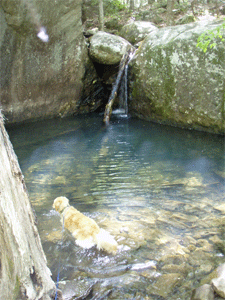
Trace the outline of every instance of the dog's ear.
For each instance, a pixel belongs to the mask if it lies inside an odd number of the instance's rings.
[[[69,205],[69,200],[65,197],[58,197],[54,200],[53,204],[53,208],[57,211],[60,212],[66,207]]]
[[[57,198],[53,201],[53,205],[52,205],[54,209],[55,207],[55,210],[57,206],[57,202],[59,201],[59,198]]]
[[[62,197],[58,197],[54,200],[53,205],[53,207],[56,211],[60,212],[60,208],[62,203],[61,198]]]
[[[57,210],[58,206],[57,201],[58,203],[58,198],[56,198],[53,203],[52,207],[56,210]]]

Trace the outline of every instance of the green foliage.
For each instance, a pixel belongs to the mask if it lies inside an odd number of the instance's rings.
[[[126,5],[121,3],[119,0],[113,0],[112,3],[115,8],[120,11],[125,9],[126,7]]]
[[[14,299],[19,299],[20,297],[19,298],[20,294],[20,290],[21,286],[20,280],[17,274],[16,279],[16,281],[13,293]]]
[[[205,32],[198,37],[197,44],[196,46],[200,48],[205,52],[207,51],[208,47],[213,48],[216,46],[216,39],[220,38],[223,42],[224,41],[223,34],[224,36],[225,22],[213,30],[209,30]]]
[[[126,5],[121,3],[121,1],[119,0],[105,0],[104,3],[105,15],[112,15],[126,9]]]
[[[99,2],[99,0],[91,0],[90,3],[92,6],[98,6]]]

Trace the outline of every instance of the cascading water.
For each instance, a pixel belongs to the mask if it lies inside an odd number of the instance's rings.
[[[123,78],[124,72],[126,66],[130,60],[130,53],[132,52],[130,48],[123,56],[120,62],[119,69],[119,71],[115,82],[112,88],[112,89],[108,102],[106,106],[104,117],[104,121],[107,126],[109,124],[110,116],[111,116],[114,102],[118,95],[119,89],[120,86]],[[114,114],[120,114],[120,110],[119,112],[115,111],[117,112],[114,111]]]
[[[129,53],[129,57],[124,69],[124,73],[122,78],[119,90],[119,97],[118,95],[119,101],[119,109],[117,109],[113,110],[112,114],[116,114],[121,116],[124,117],[128,117],[128,74],[129,64],[133,58],[135,54],[135,51]]]
[[[119,104],[118,109],[113,110],[112,114],[116,114],[122,117],[128,117],[128,63],[125,67],[124,72],[124,74],[121,80],[121,84],[120,85],[118,94]]]

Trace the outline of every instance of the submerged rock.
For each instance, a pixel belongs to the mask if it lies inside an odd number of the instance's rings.
[[[182,25],[160,29],[149,34],[145,39],[139,48],[134,59],[131,62],[131,71],[132,81],[130,85],[132,93],[132,101],[130,101],[130,109],[136,115],[143,118],[171,125],[207,131],[217,133],[224,133],[225,128],[224,117],[224,79],[225,75],[224,70],[225,65],[224,42],[218,40],[216,48],[210,49],[205,53],[196,46],[198,37],[205,31],[214,29],[222,22],[209,22],[203,21],[190,24]]]
[[[178,285],[183,279],[183,277],[181,274],[177,273],[171,273],[169,274],[164,274],[158,278],[155,284],[154,285],[150,285],[148,288],[149,293],[154,293],[152,294],[158,295],[166,299],[168,299],[168,295],[173,291],[174,287]]]
[[[132,48],[132,45],[127,41],[121,37],[111,34],[105,32],[99,31],[90,39],[90,46],[89,53],[92,60],[102,64],[110,65],[119,63],[122,57],[128,50]]]
[[[204,289],[203,287],[208,285],[210,284],[212,285],[210,285],[217,295],[218,295],[223,298],[225,298],[225,264],[222,264],[212,272],[204,278],[203,278],[200,283],[203,285],[198,289],[204,291]],[[193,300],[203,299],[207,299],[208,300],[208,298],[193,298]],[[196,292],[194,290],[193,295],[194,296]],[[209,299],[211,299],[210,297]],[[214,299],[213,297],[212,299]]]
[[[74,299],[76,296],[76,299],[84,299],[90,295],[91,293],[95,284],[96,284],[96,280],[90,280],[80,279],[78,280],[74,279],[76,280],[66,281],[60,281],[59,284],[59,288],[62,292],[64,299]]]
[[[225,214],[225,204],[223,203],[214,207],[215,209],[221,211],[221,213]]]
[[[214,294],[212,286],[208,284],[204,284],[206,285],[201,286],[193,291],[192,295],[191,300],[213,300],[214,298]]]
[[[144,263],[139,263],[135,264],[131,267],[131,271],[132,270],[138,271],[151,268],[155,269],[156,263],[155,261],[148,261]]]

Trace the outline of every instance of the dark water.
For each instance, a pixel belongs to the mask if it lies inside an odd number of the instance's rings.
[[[119,118],[114,116],[109,127],[104,127],[101,116],[93,114],[79,117],[28,124],[17,127],[9,127],[8,131],[23,172],[31,200],[37,214],[39,231],[50,268],[56,281],[60,260],[62,266],[60,270],[60,280],[71,280],[76,279],[85,286],[93,285],[93,299],[189,299],[192,291],[215,268],[224,261],[225,213],[225,167],[224,138],[220,136],[162,126],[131,118]],[[95,220],[101,226],[114,235],[120,246],[118,254],[114,256],[93,249],[85,250],[78,247],[69,233],[64,230],[63,237],[59,216],[52,208],[53,199],[62,195],[68,197],[72,205]]]

